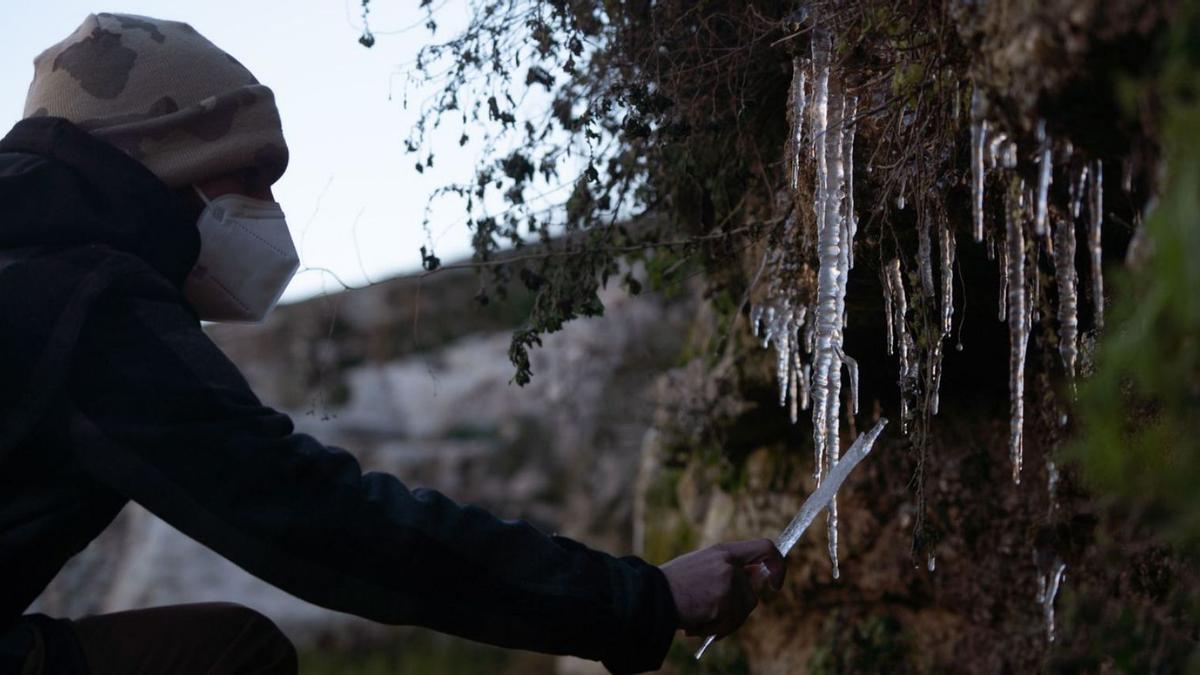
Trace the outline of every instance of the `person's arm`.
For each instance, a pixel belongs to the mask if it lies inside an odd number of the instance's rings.
[[[521,521],[502,521],[480,508],[460,505],[432,490],[406,488],[394,475],[362,472],[353,455],[294,431],[290,418],[261,404],[240,374],[180,304],[116,297],[99,307],[85,328],[68,390],[72,411],[67,433],[86,470],[184,532],[262,579],[312,603],[387,623],[420,625],[491,644],[602,660],[614,673],[658,669],[680,622],[668,581],[662,570],[635,557],[616,558],[563,537],[549,536]]]

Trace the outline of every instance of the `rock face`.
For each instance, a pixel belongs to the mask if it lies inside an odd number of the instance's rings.
[[[399,280],[279,308],[264,324],[251,326],[212,325],[208,333],[239,367],[265,404],[292,414],[298,430],[355,453],[365,470],[388,471],[400,477],[409,487],[430,486],[461,502],[480,504],[505,518],[523,518],[548,531],[559,532],[617,554],[631,552],[633,492],[643,438],[652,423],[654,405],[648,401],[654,378],[676,360],[692,312],[689,302],[608,292],[605,318],[574,321],[533,353],[534,381],[523,388],[509,383],[513,370],[506,353],[519,306],[474,309],[475,275],[449,271],[421,281]],[[103,535],[70,562],[30,610],[69,617],[146,606],[206,600],[236,600],[266,612],[302,645],[361,641],[384,630],[371,622],[316,607],[269,586],[216,555],[135,504],[130,504]]]

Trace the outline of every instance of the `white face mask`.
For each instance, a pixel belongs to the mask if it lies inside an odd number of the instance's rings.
[[[280,204],[236,194],[228,194],[209,200],[197,186],[196,190],[207,205],[197,221],[201,244],[198,260],[185,282],[184,294],[202,319],[210,321],[260,322],[273,308],[299,266],[299,260]]]

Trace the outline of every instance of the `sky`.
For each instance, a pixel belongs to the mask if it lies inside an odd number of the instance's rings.
[[[439,185],[469,179],[480,154],[477,146],[458,147],[459,124],[439,129],[435,166],[421,174],[413,168],[417,157],[405,153],[403,143],[418,115],[414,104],[432,91],[409,88],[410,110],[402,106],[405,75],[420,46],[432,41],[417,0],[377,0],[371,4],[370,25],[378,40],[371,50],[360,45],[361,23],[359,0],[291,0],[285,3],[256,0],[55,0],[51,2],[0,1],[0,23],[10,27],[0,45],[0,135],[20,120],[36,54],[73,32],[89,13],[108,12],[135,14],[184,21],[244,64],[275,93],[290,154],[289,169],[272,190],[286,213],[302,266],[282,298],[284,303],[342,289],[339,283],[323,272],[305,268],[328,268],[352,286],[421,268],[419,248],[428,240],[421,225],[428,197]],[[436,202],[431,218],[436,254],[445,262],[469,255],[470,233],[464,222],[461,204],[450,199]],[[465,15],[461,1],[439,2],[437,39],[447,39]]]

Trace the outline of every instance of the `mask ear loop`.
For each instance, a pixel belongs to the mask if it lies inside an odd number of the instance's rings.
[[[206,206],[211,204],[211,202],[200,189],[200,188],[193,183],[192,187],[204,202]]]

